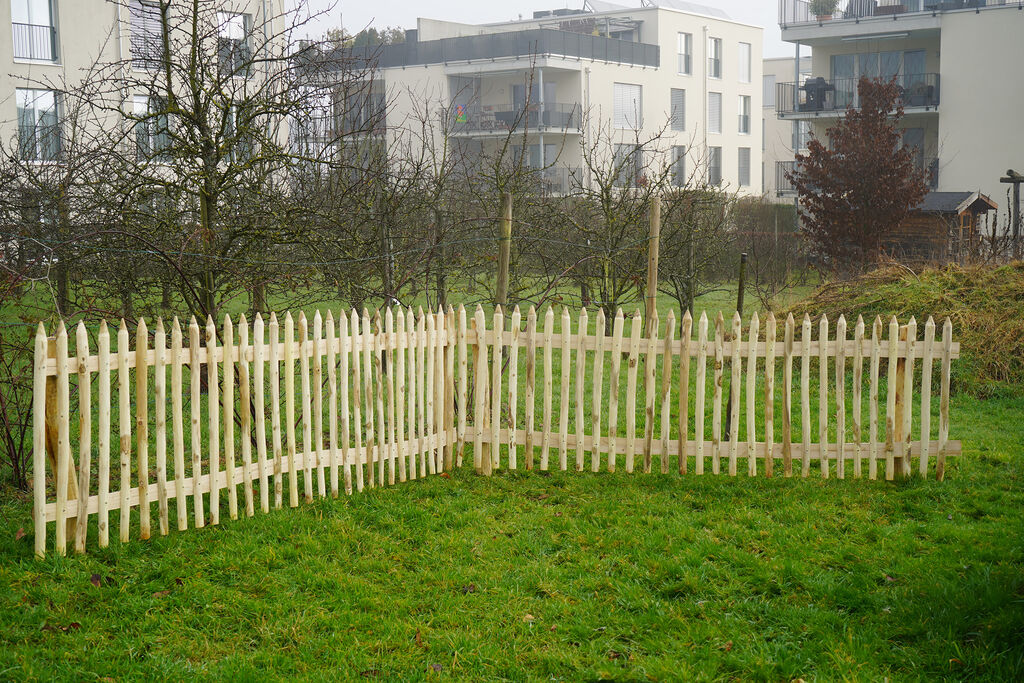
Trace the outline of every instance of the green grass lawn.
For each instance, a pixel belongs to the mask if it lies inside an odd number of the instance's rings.
[[[329,680],[701,680],[705,679],[1020,680],[1024,673],[1024,500],[1020,444],[1024,438],[1024,399],[977,400],[959,395],[953,405],[954,437],[964,440],[965,457],[952,462],[946,482],[913,478],[905,482],[703,476],[501,472],[486,480],[467,467],[454,474],[233,522],[90,552],[83,557],[32,559],[30,503],[6,497],[0,527],[0,679],[90,680],[307,678]]]

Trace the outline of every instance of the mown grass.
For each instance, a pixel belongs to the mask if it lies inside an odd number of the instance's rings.
[[[489,680],[954,679],[1019,680],[1024,673],[1024,490],[1021,485],[1022,400],[957,398],[954,403],[956,431],[966,448],[943,482],[913,478],[904,482],[660,475],[500,472],[490,479],[474,476],[468,467],[451,475],[222,524],[66,558],[32,559],[31,537],[16,538],[19,527],[30,531],[28,503],[6,502],[0,527],[0,679],[130,680],[141,679]]]

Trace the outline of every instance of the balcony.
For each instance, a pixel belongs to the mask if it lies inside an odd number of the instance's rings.
[[[16,23],[12,23],[13,37],[13,56],[17,59],[27,59],[52,62],[56,61],[56,32],[54,26]]]
[[[828,21],[857,20],[875,17],[894,19],[904,15],[930,15],[950,11],[1009,5],[1008,0],[839,0],[834,10],[824,15],[817,15],[813,7],[815,3],[808,0],[779,0],[779,25],[784,28],[812,24],[824,25]]]
[[[539,132],[545,131],[578,133],[581,129],[581,108],[579,104],[561,103],[549,103],[544,105],[536,104],[529,107],[491,106],[470,105],[462,108],[456,107],[453,132],[457,134],[504,134],[510,131],[527,129]]]
[[[828,80],[821,77],[806,79],[803,84],[790,83],[777,83],[776,108],[779,118],[811,119],[818,117],[839,116],[849,108],[859,108],[859,97],[857,93],[858,79],[850,78]],[[940,100],[939,73],[923,74],[904,74],[896,77],[901,93],[900,100],[906,111],[917,110],[932,111],[937,109]]]
[[[576,60],[583,59],[653,67],[660,66],[660,46],[550,29],[525,30],[458,37],[427,41],[410,40],[393,45],[362,48],[343,48],[344,55],[356,60],[372,63],[381,68],[431,64],[467,63],[473,61],[491,61],[501,58],[525,59],[541,56],[567,57]]]
[[[792,183],[787,179],[786,174],[794,171],[796,167],[796,161],[776,161],[775,178],[776,195],[780,197],[796,195],[796,189]]]
[[[564,195],[582,186],[582,169],[578,167],[571,167],[554,166],[540,170],[540,184],[542,193],[550,195]]]

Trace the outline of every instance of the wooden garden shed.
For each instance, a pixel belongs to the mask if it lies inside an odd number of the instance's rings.
[[[949,192],[932,192],[928,194],[924,199],[885,240],[884,248],[897,259],[919,262],[942,262],[956,259],[976,244],[980,236],[979,222],[981,217],[999,207],[989,197],[977,191]]]

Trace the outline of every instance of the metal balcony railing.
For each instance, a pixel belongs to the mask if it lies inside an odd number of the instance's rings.
[[[56,32],[54,26],[16,23],[12,23],[13,39],[13,56],[17,58],[47,61],[56,61]]]
[[[582,169],[578,167],[553,166],[540,171],[540,185],[543,193],[555,195],[562,195],[567,194],[575,188],[579,188],[582,184]]]
[[[835,9],[820,15],[816,13],[827,8],[829,3],[819,5],[809,0],[779,0],[779,24],[784,28],[806,24],[816,24],[834,20],[853,20],[871,17],[894,17],[906,14],[929,14],[956,10],[1013,4],[1007,0],[840,0],[835,3]]]
[[[512,57],[516,58],[549,55],[655,67],[660,65],[660,47],[655,45],[550,29],[525,30],[458,37],[427,41],[411,40],[393,45],[362,48],[344,48],[352,58],[376,63],[381,68],[427,64],[462,62]]]
[[[579,104],[569,103],[549,103],[545,104],[533,104],[528,107],[488,106],[471,105],[463,107],[456,105],[453,130],[458,133],[472,133],[505,132],[512,130],[526,129],[577,132],[581,129],[581,108]]]
[[[777,196],[791,196],[796,194],[796,189],[792,183],[786,176],[786,172],[793,172],[796,167],[796,161],[776,161],[775,178],[775,185]]]
[[[776,102],[776,111],[782,114],[842,112],[851,107],[856,108],[860,106],[857,91],[859,79],[851,78],[829,80],[819,77],[806,79],[802,84],[791,83],[777,83]],[[904,74],[896,76],[897,84],[901,92],[900,100],[905,108],[924,107],[938,107],[940,99],[940,76],[936,72],[925,74]]]

